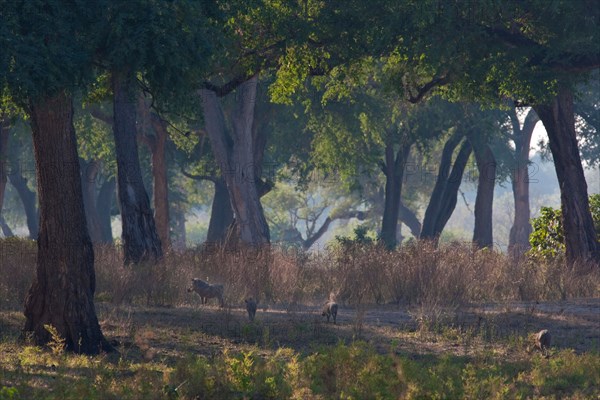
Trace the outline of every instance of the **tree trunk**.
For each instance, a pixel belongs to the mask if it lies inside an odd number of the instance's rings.
[[[155,134],[151,148],[152,169],[154,188],[153,192],[155,212],[156,227],[163,249],[170,248],[170,234],[169,211],[167,167],[166,152],[166,143],[168,136],[166,121],[152,113],[151,119]]]
[[[22,175],[22,171],[20,167],[14,167],[8,177],[10,182],[16,190],[23,205],[26,216],[26,220],[29,232],[30,239],[37,240],[39,231],[39,217],[37,205],[36,193],[29,189],[26,178]]]
[[[40,207],[40,230],[38,244],[36,276],[26,298],[24,313],[26,317],[24,333],[33,337],[36,344],[43,345],[52,339],[45,326],[52,325],[64,340],[68,349],[79,353],[94,354],[112,349],[100,330],[93,301],[95,286],[94,257],[93,248],[87,229],[83,204],[80,172],[75,133],[72,122],[73,112],[71,98],[63,92],[53,97],[43,99],[30,105],[30,113],[33,136]]]
[[[207,237],[206,241],[209,243],[221,244],[225,243],[227,233],[233,221],[234,217],[228,190],[223,178],[219,178],[214,181],[215,192],[212,205]]]
[[[450,174],[441,197],[440,207],[436,219],[432,238],[437,243],[441,234],[452,214],[456,206],[457,202],[458,191],[461,184],[465,168],[472,151],[471,143],[467,140],[465,140],[462,145],[456,158]]]
[[[508,252],[512,257],[519,258],[529,249],[529,236],[532,232],[532,228],[530,222],[529,185],[529,177],[528,173],[530,145],[533,131],[539,119],[534,110],[530,109],[521,128],[516,114],[514,108],[511,116],[513,127],[513,135],[515,146],[515,166],[511,175],[515,212],[513,225],[510,230]]]
[[[422,226],[420,222],[414,212],[407,207],[401,202],[399,208],[399,220],[403,223],[408,226],[411,231],[411,233],[415,238],[419,238],[421,232]]]
[[[215,92],[207,89],[200,90],[206,127],[214,154],[228,189],[237,227],[242,242],[247,245],[256,246],[269,243],[269,229],[260,200],[256,182],[254,152],[255,147],[252,132],[256,99],[257,77],[255,76],[239,86],[237,90],[237,104],[232,125],[232,135],[228,137],[225,126],[223,114]]]
[[[102,243],[102,231],[99,213],[98,213],[96,201],[96,186],[100,164],[97,160],[91,160],[89,163],[81,158],[80,163],[82,170],[81,176],[84,207],[88,229],[92,243]]]
[[[536,112],[542,121],[546,129],[561,192],[561,207],[562,211],[567,263],[572,264],[578,261],[590,261],[600,266],[600,244],[597,239],[589,206],[588,192],[578,148],[573,107],[573,95],[569,89],[561,87],[556,97],[551,104],[533,106]]]
[[[443,203],[442,203],[447,186],[452,164],[452,156],[455,149],[462,139],[463,135],[455,132],[446,142],[443,149],[439,166],[437,178],[425,214],[420,235],[420,239],[435,239],[436,235],[442,232],[437,232],[436,227],[437,223]]]
[[[411,145],[402,145],[395,155],[392,143],[387,143],[385,150],[385,163],[382,168],[386,177],[384,207],[380,240],[384,243],[386,247],[391,249],[395,247],[397,243],[397,232],[399,212],[401,200],[401,194],[405,162],[410,150]]]
[[[114,117],[113,130],[115,142],[118,176],[118,194],[122,224],[122,234],[124,250],[124,261],[126,265],[131,263],[136,264],[149,259],[159,260],[163,254],[160,240],[157,234],[155,223],[149,199],[142,180],[136,137],[136,113],[135,76],[129,72],[113,72],[112,79],[112,84],[114,99]]]
[[[495,158],[488,144],[483,144],[474,146],[474,150],[478,172],[479,173],[475,206],[475,219],[473,237],[473,242],[476,247],[481,248],[488,248],[493,247],[493,231],[492,227],[494,190],[496,177],[496,163]]]
[[[14,236],[14,233],[13,232],[6,222],[3,215],[0,214],[0,227],[5,238],[6,237],[10,237]]]
[[[100,223],[101,231],[102,243],[110,244],[113,243],[112,228],[111,222],[113,201],[114,200],[116,184],[115,179],[112,177],[105,180],[101,186],[98,193],[96,203]]]

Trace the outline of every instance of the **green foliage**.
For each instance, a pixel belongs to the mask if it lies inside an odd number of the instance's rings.
[[[160,363],[135,363],[123,358],[118,362],[109,361],[106,357],[87,357],[65,354],[59,364],[51,370],[43,350],[32,352],[26,348],[19,351],[18,359],[3,359],[3,371],[0,378],[9,380],[12,384],[0,386],[0,400],[35,398],[76,400],[84,398],[92,400],[117,399],[192,399],[196,398],[227,399],[259,398],[266,399],[398,399],[428,399],[457,398],[469,399],[566,398],[594,398],[600,387],[599,355],[594,353],[577,354],[569,350],[555,351],[549,359],[536,355],[518,360],[508,360],[480,355],[470,357],[419,355],[416,360],[414,356],[392,353],[379,353],[371,346],[363,342],[356,342],[349,345],[340,343],[303,356],[293,350],[282,348],[273,353],[260,355],[255,351],[227,351],[209,358],[202,356],[188,356],[175,361],[171,366]],[[26,350],[27,362],[19,361]]]
[[[532,248],[529,253],[535,257],[552,258],[563,255],[565,251],[565,245],[564,232],[562,224],[562,214],[561,210],[550,208],[552,207],[542,207],[540,211],[540,216],[532,219],[532,232],[530,235],[529,241]],[[590,209],[598,239],[600,242],[600,194],[592,194],[589,199]]]
[[[550,207],[542,207],[540,211],[540,216],[532,219],[532,232],[529,240],[532,247],[531,252],[546,258],[552,258],[565,253],[564,236],[562,225],[562,214],[561,210],[557,210]]]
[[[20,398],[19,393],[19,391],[15,388],[14,387],[2,386],[0,389],[0,400],[17,400]]]

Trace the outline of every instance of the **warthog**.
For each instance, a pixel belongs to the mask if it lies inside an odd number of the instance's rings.
[[[326,316],[327,318],[327,322],[329,322],[331,316],[332,318],[333,316],[333,323],[336,324],[336,319],[337,315],[338,307],[337,303],[333,301],[328,301],[330,302],[326,303],[324,307],[322,312],[322,316]]]
[[[547,329],[546,331],[545,329],[535,334],[534,338],[535,342],[535,348],[536,348],[542,352],[547,355],[547,351],[549,350],[551,343],[551,336]]]
[[[207,304],[208,299],[213,298],[218,298],[221,307],[225,306],[224,305],[223,294],[224,288],[222,284],[210,284],[202,280],[197,278],[192,278],[192,288],[188,288],[188,292],[194,291],[200,296],[202,304]]]
[[[256,313],[257,307],[257,303],[254,299],[250,297],[251,298],[245,299],[246,307],[250,321],[253,321]]]

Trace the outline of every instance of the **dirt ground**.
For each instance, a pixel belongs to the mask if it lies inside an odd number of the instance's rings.
[[[527,335],[546,328],[551,332],[553,348],[570,348],[577,352],[600,351],[600,298],[554,302],[509,303],[477,305],[456,310],[447,310],[440,307],[412,307],[392,305],[355,307],[340,305],[336,324],[328,323],[316,307],[298,305],[259,307],[255,321],[250,323],[243,305],[220,308],[215,305],[201,306],[199,302],[186,306],[167,308],[115,306],[108,303],[97,303],[99,320],[105,335],[117,348],[121,355],[148,360],[162,359],[166,362],[173,361],[188,354],[214,355],[226,348],[256,348],[267,353],[282,346],[292,348],[303,353],[317,351],[320,346],[333,345],[341,341],[348,343],[356,339],[368,341],[380,352],[393,351],[418,357],[430,354],[450,354],[467,356],[482,350],[491,350],[495,355],[509,357],[524,351],[529,344]],[[0,337],[17,336],[24,321],[21,313],[16,311],[0,311]]]

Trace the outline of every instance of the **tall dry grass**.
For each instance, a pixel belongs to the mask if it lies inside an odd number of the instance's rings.
[[[311,253],[272,246],[258,250],[245,249],[231,250],[206,246],[181,252],[168,252],[160,263],[123,266],[121,250],[113,246],[95,246],[96,301],[149,305],[167,305],[174,306],[196,302],[195,294],[186,292],[193,277],[224,284],[226,304],[242,304],[244,297],[251,296],[263,303],[294,304],[319,304],[333,295],[339,303],[354,305],[394,303],[428,307],[458,307],[470,303],[518,300],[554,300],[581,297],[596,297],[600,295],[600,271],[593,267],[588,274],[579,274],[564,266],[560,260],[542,262],[526,258],[514,262],[503,254],[490,250],[478,250],[464,244],[446,244],[437,248],[430,243],[422,242],[404,246],[394,251],[388,251],[376,245],[355,243],[339,244],[323,251]],[[0,309],[13,309],[21,307],[35,273],[36,243],[23,239],[0,239]]]

